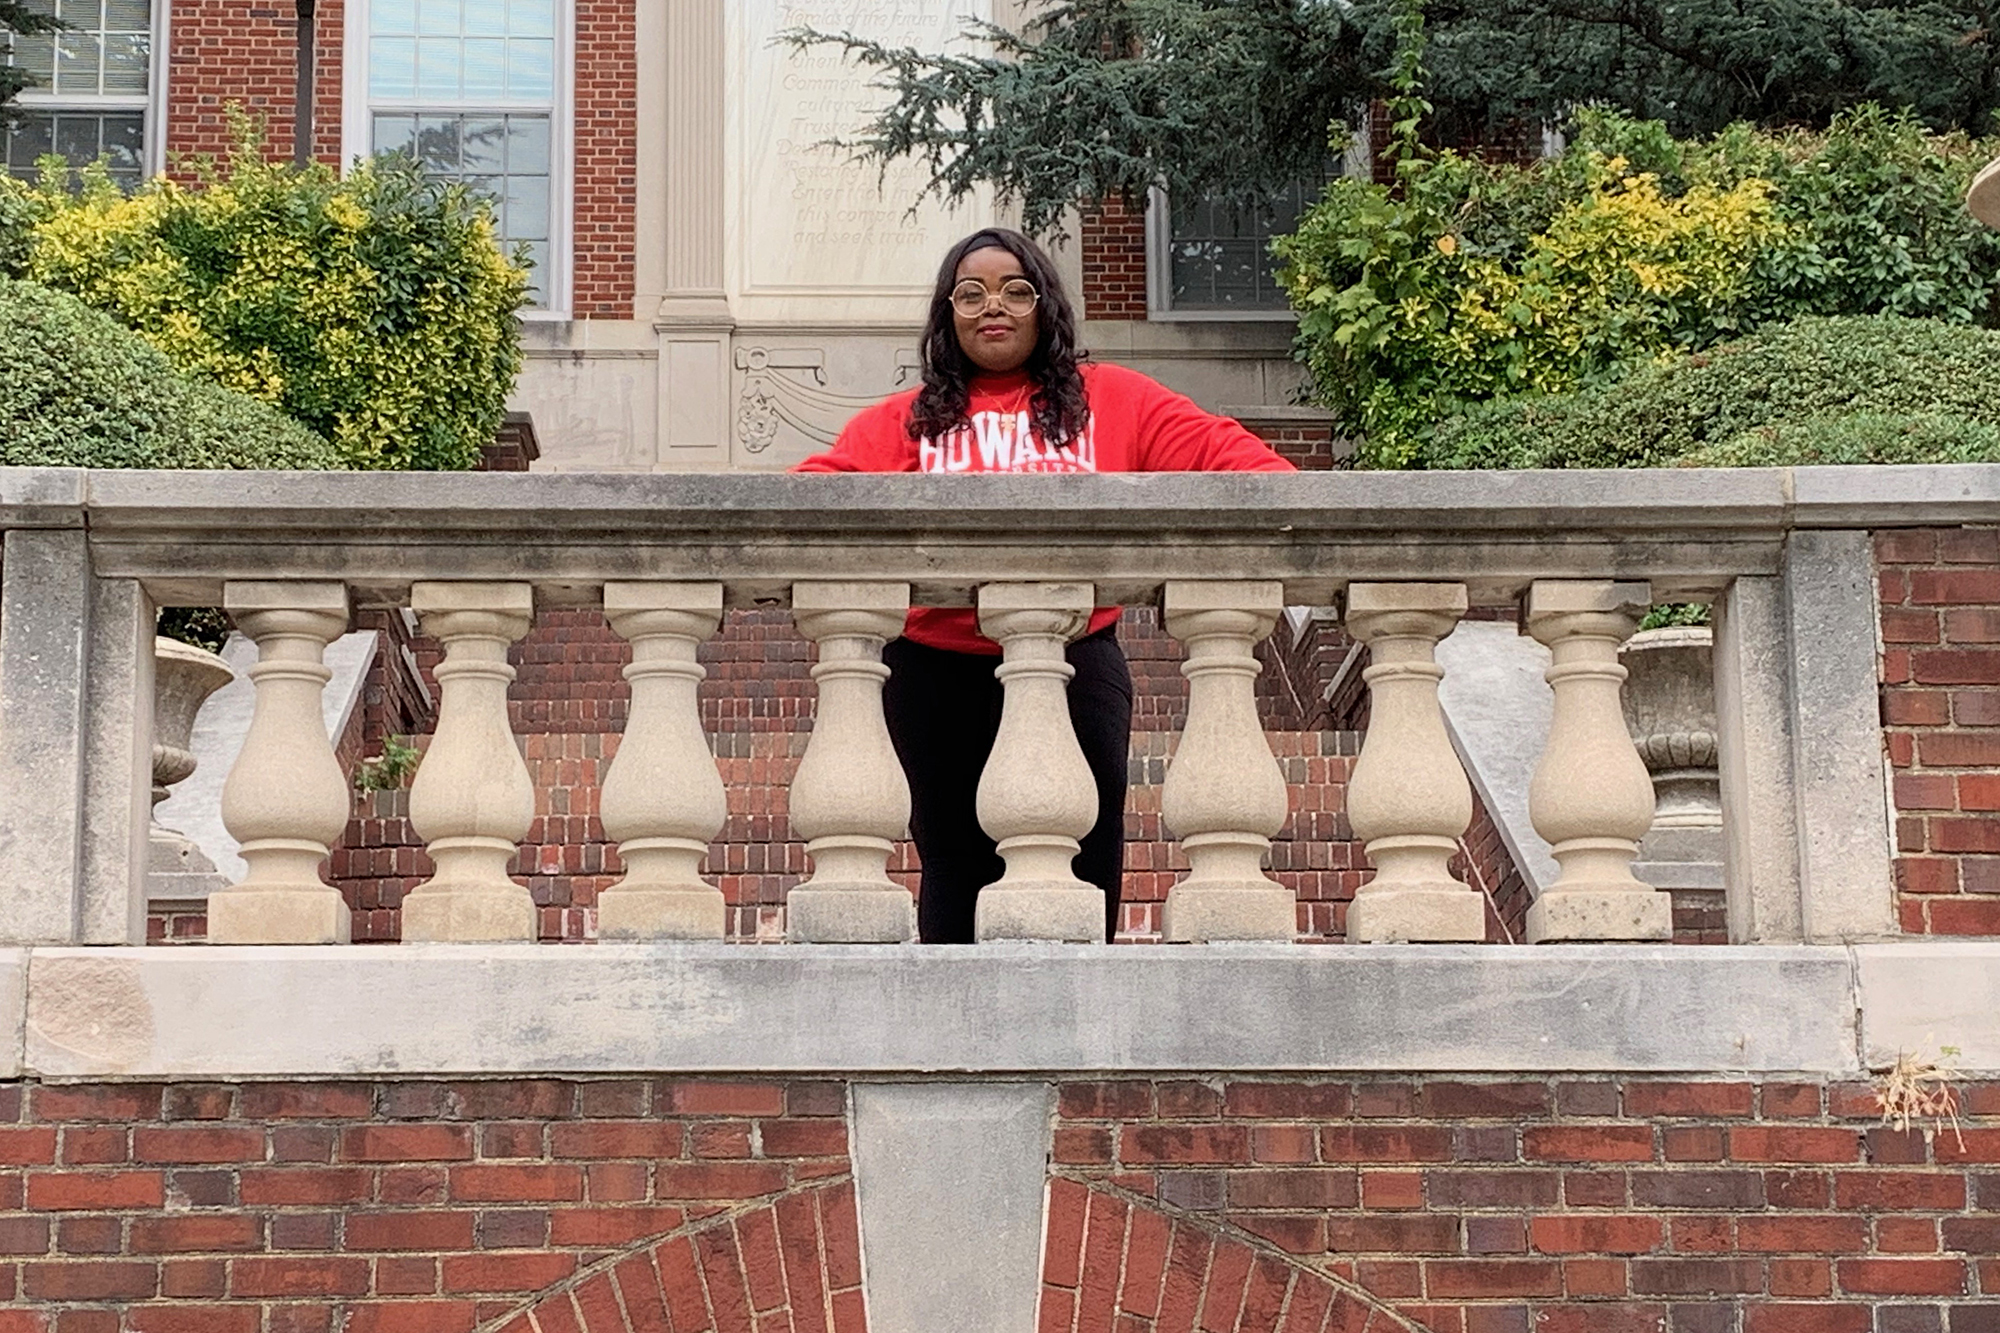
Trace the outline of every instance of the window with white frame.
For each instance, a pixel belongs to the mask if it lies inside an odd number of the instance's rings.
[[[361,117],[348,119],[349,155],[399,151],[416,159],[431,178],[463,183],[490,199],[503,249],[524,245],[534,264],[530,304],[545,311],[559,308],[563,294],[560,262],[568,209],[561,164],[565,124],[566,0],[367,0],[361,43]]]
[[[76,170],[103,157],[113,180],[128,189],[142,181],[158,155],[150,150],[156,17],[154,0],[30,0],[29,9],[61,19],[66,29],[50,34],[6,36],[5,62],[24,71],[33,81],[7,113],[0,170],[17,177],[33,177],[40,159],[54,153]]]

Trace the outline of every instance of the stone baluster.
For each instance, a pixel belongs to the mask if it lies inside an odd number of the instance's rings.
[[[322,690],[332,674],[322,661],[326,645],[349,628],[347,589],[339,582],[230,582],[224,586],[224,604],[239,629],[257,645],[259,660],[247,670],[256,688],[252,723],[222,791],[221,815],[249,870],[241,883],[212,893],[207,902],[207,940],[217,944],[329,944],[350,942],[350,911],[339,892],[320,880],[319,866],[345,829],[350,814],[350,792],[330,742],[322,711]]]
[[[910,819],[911,792],[888,733],[882,706],[883,685],[890,673],[881,660],[884,642],[900,633],[907,616],[911,588],[904,583],[802,582],[793,586],[794,620],[802,635],[818,644],[819,660],[811,672],[819,691],[813,731],[790,788],[791,827],[806,838],[814,874],[788,894],[788,935],[798,942],[904,942],[916,936],[915,907],[909,892],[888,877],[886,863]]]
[[[707,672],[697,659],[699,645],[714,633],[722,619],[723,589],[720,583],[630,582],[605,585],[604,610],[613,630],[632,643],[633,659],[623,672],[633,691],[628,722],[602,786],[599,811],[607,836],[617,841],[627,874],[600,894],[598,929],[604,939],[722,939],[728,914],[722,892],[699,876],[703,859],[727,817],[726,792],[699,718],[698,689]]]
[[[530,584],[514,582],[418,582],[412,586],[411,603],[424,632],[443,643],[445,657],[434,671],[441,692],[436,730],[409,791],[409,818],[435,864],[435,875],[404,897],[401,936],[406,941],[532,941],[537,938],[537,910],[528,889],[509,878],[507,866],[534,820],[534,785],[511,728],[506,691],[516,672],[507,662],[508,645],[528,632],[534,604]]]
[[[1619,662],[1619,649],[1650,604],[1650,586],[1643,582],[1535,581],[1527,596],[1526,621],[1530,634],[1551,649],[1552,663],[1545,674],[1555,697],[1549,741],[1530,783],[1530,817],[1560,866],[1557,880],[1540,894],[1527,915],[1529,942],[1671,939],[1670,897],[1633,877],[1630,866],[1655,814],[1655,796],[1648,773],[1627,730],[1619,696],[1627,671]]]
[[[1256,705],[1255,681],[1260,669],[1253,646],[1272,631],[1284,606],[1281,583],[1174,581],[1165,587],[1164,618],[1168,631],[1188,647],[1182,673],[1190,682],[1187,718],[1162,790],[1162,816],[1188,856],[1190,871],[1168,894],[1163,915],[1163,937],[1169,941],[1289,939],[1296,933],[1296,896],[1262,872],[1263,861],[1288,812],[1287,787],[1263,733]]]
[[[1469,606],[1466,587],[1455,583],[1361,583],[1348,588],[1346,622],[1351,633],[1370,648],[1371,664],[1362,674],[1370,690],[1369,727],[1347,791],[1348,818],[1377,874],[1357,891],[1346,918],[1349,942],[1428,942],[1479,941],[1485,938],[1485,899],[1451,874],[1447,866],[1470,822],[1473,808],[1469,782],[1445,729],[1437,691],[1444,672],[1435,659],[1436,644],[1452,630]]]
[[[1102,891],[1076,877],[1071,864],[1097,817],[1099,797],[1069,716],[1066,687],[1075,670],[1065,659],[1065,644],[1085,630],[1093,604],[1094,587],[1078,583],[1012,583],[984,585],[977,594],[980,630],[1001,644],[1004,658],[995,671],[1003,686],[1003,712],[995,742],[977,788],[975,812],[1006,864],[1002,878],[981,892],[975,914],[975,939],[1103,941],[1106,910]]]

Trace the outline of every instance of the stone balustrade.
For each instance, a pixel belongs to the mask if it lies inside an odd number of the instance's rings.
[[[409,799],[437,872],[404,902],[404,939],[430,942],[534,940],[535,906],[506,868],[533,816],[535,792],[507,719],[508,649],[543,607],[595,607],[632,647],[630,720],[602,788],[602,821],[627,871],[600,899],[600,937],[615,940],[721,939],[724,901],[701,864],[727,800],[697,712],[698,650],[731,606],[784,605],[817,651],[818,719],[790,795],[812,872],[791,894],[789,933],[795,943],[901,943],[914,936],[912,900],[885,871],[911,799],[882,718],[883,648],[911,605],[969,605],[1002,649],[1003,713],[976,807],[1006,866],[978,904],[980,941],[1097,942],[1105,905],[1069,864],[1095,817],[1095,791],[1064,706],[1064,643],[1082,632],[1094,605],[1155,605],[1186,650],[1188,717],[1166,777],[1162,813],[1191,867],[1167,898],[1162,933],[1177,942],[1291,940],[1296,908],[1262,863],[1286,816],[1284,782],[1257,723],[1255,648],[1289,606],[1337,606],[1369,657],[1370,725],[1350,790],[1349,818],[1375,870],[1347,917],[1350,942],[1472,942],[1487,938],[1487,901],[1452,868],[1474,805],[1440,702],[1437,645],[1472,608],[1506,608],[1549,652],[1554,717],[1528,797],[1534,825],[1562,868],[1528,915],[1532,942],[1667,940],[1670,903],[1630,869],[1653,814],[1653,789],[1621,715],[1619,648],[1653,603],[1702,600],[1720,606],[1716,666],[1731,917],[1741,942],[1811,939],[1808,922],[1845,922],[1842,939],[1876,932],[1890,895],[1881,781],[1821,780],[1829,760],[1882,763],[1873,739],[1828,734],[1813,691],[1853,686],[1873,633],[1797,650],[1801,606],[1839,620],[1824,578],[1787,557],[1805,539],[1816,552],[1864,552],[1815,530],[1880,524],[1883,505],[1833,469],[1732,472],[991,478],[973,489],[926,477],[271,476],[0,471],[0,762],[1,942],[136,943],[120,894],[143,893],[143,818],[122,811],[146,782],[123,771],[150,749],[116,733],[150,726],[131,638],[134,606],[223,604],[258,647],[256,716],[223,798],[250,874],[209,900],[213,943],[335,943],[346,939],[347,908],[318,872],[345,819],[347,794],[320,722],[321,652],[360,606],[409,606],[442,647],[439,721]],[[1982,472],[1885,468],[1911,523],[2000,514],[2000,488]],[[32,741],[14,703],[53,681],[103,713]],[[1880,832],[1880,859],[1820,867],[1812,851],[1819,821]],[[25,873],[66,834],[70,853],[39,879]],[[122,835],[138,868],[117,864]]]

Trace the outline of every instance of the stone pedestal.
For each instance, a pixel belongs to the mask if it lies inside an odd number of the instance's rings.
[[[1348,818],[1377,874],[1357,892],[1346,919],[1349,942],[1471,942],[1485,939],[1484,897],[1450,874],[1449,863],[1472,817],[1471,787],[1445,729],[1437,691],[1444,670],[1435,663],[1436,643],[1452,630],[1469,605],[1464,584],[1352,584],[1348,590],[1347,625],[1356,638],[1369,645],[1372,663],[1362,674],[1370,690],[1369,727],[1348,788]]]
[[[1276,582],[1183,582],[1166,584],[1163,615],[1168,631],[1188,647],[1182,673],[1191,681],[1187,719],[1162,789],[1162,815],[1188,857],[1191,871],[1168,893],[1162,920],[1163,938],[1176,942],[1291,939],[1296,932],[1296,896],[1262,872],[1272,836],[1282,829],[1287,812],[1287,788],[1264,736],[1256,705],[1255,682],[1260,668],[1252,648],[1271,631],[1283,609],[1283,586]]]
[[[1557,879],[1532,904],[1526,921],[1529,942],[1671,939],[1671,899],[1633,876],[1630,866],[1653,819],[1655,802],[1651,781],[1627,730],[1619,698],[1627,670],[1618,663],[1618,651],[1650,604],[1650,586],[1641,582],[1543,580],[1530,586],[1525,617],[1530,634],[1551,649],[1552,663],[1546,674],[1555,696],[1550,737],[1530,785],[1530,818],[1561,868]]]
[[[607,836],[617,841],[627,874],[599,896],[599,936],[608,939],[723,939],[728,910],[722,893],[699,874],[710,843],[727,818],[727,795],[700,721],[697,691],[706,671],[697,659],[698,648],[719,626],[724,592],[719,583],[632,582],[606,585],[604,609],[613,630],[633,643],[633,660],[624,673],[633,690],[629,721],[602,787],[600,811]]]
[[[1104,893],[1074,875],[1072,862],[1098,814],[1096,787],[1069,717],[1065,686],[1075,672],[1065,659],[1065,644],[1085,629],[1095,599],[1089,583],[988,584],[979,590],[978,612],[981,631],[1001,644],[1005,658],[995,671],[1004,689],[1003,718],[977,790],[976,809],[982,827],[995,841],[1006,866],[1002,879],[982,890],[975,912],[975,939],[1103,942],[1105,925]]]
[[[207,940],[213,944],[346,943],[351,939],[350,912],[340,893],[320,880],[320,866],[346,826],[351,804],[350,788],[327,737],[320,698],[331,671],[322,663],[326,644],[346,631],[349,618],[346,587],[338,582],[248,582],[225,584],[224,603],[239,629],[258,645],[259,659],[248,671],[257,688],[253,721],[222,793],[222,817],[249,869],[243,882],[213,893],[208,900]]]
[[[787,895],[787,933],[794,942],[904,942],[916,937],[915,904],[908,891],[888,877],[886,864],[911,815],[910,789],[889,735],[883,711],[883,686],[890,673],[881,660],[884,642],[902,631],[909,606],[910,586],[901,583],[803,582],[793,585],[794,619],[801,633],[818,645],[819,660],[811,672],[819,691],[813,730],[789,791],[792,828],[806,839],[814,873]]]

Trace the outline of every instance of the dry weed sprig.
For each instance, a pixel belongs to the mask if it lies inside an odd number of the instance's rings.
[[[1962,1149],[1963,1139],[1957,1113],[1959,1105],[1956,1083],[1962,1076],[1956,1067],[1959,1047],[1943,1046],[1934,1059],[1918,1053],[1899,1052],[1894,1065],[1874,1078],[1874,1093],[1882,1111],[1882,1122],[1907,1131],[1913,1120],[1934,1122],[1949,1128]]]

